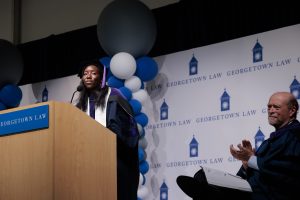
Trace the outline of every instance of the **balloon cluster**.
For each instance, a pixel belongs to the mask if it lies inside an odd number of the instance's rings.
[[[140,137],[139,141],[138,154],[139,159],[140,179],[138,193],[138,198],[143,199],[148,193],[147,188],[145,185],[146,180],[145,175],[149,170],[149,165],[146,160],[147,156],[145,149],[147,148],[147,141],[145,137],[145,131],[144,127],[148,124],[148,116],[144,113],[143,108],[148,98],[148,94],[144,88],[144,82],[150,81],[156,76],[158,72],[158,68],[157,64],[154,59],[147,56],[143,56],[135,60],[131,54],[125,52],[121,52],[114,55],[111,59],[108,57],[104,57],[99,60],[104,65],[109,68],[110,73],[108,74],[108,78],[107,82],[108,86],[118,88],[127,99],[133,109]]]
[[[20,80],[22,76],[23,70],[23,64],[22,57],[18,49],[13,44],[6,40],[0,39],[0,110],[4,110],[8,108],[13,108],[19,106],[22,98],[22,93],[21,89],[16,85]]]
[[[109,68],[107,83],[110,87],[118,88],[126,98],[130,104],[133,109],[140,137],[139,141],[138,154],[139,160],[140,180],[139,184],[138,195],[139,199],[143,199],[148,193],[148,189],[144,186],[146,181],[145,175],[149,170],[149,165],[147,161],[146,162],[147,155],[145,150],[147,146],[147,141],[145,137],[145,132],[144,127],[148,124],[148,119],[147,115],[143,112],[143,107],[148,99],[149,97],[144,87],[144,83],[154,79],[158,72],[158,68],[157,64],[154,59],[147,56],[143,56],[135,60],[135,58],[130,54],[125,52],[116,53],[112,58],[108,57],[104,57],[100,59],[100,62],[108,68]]]
[[[137,123],[140,136],[138,152],[139,159],[140,181],[137,195],[139,200],[145,199],[149,191],[145,185],[146,181],[145,175],[149,169],[149,165],[146,160],[147,156],[145,151],[147,144],[144,127],[148,124],[148,118],[143,109],[146,102],[149,98],[148,94],[144,88],[144,82],[154,79],[158,72],[158,67],[156,62],[151,58],[146,56],[153,46],[156,38],[156,23],[153,15],[150,9],[140,1],[132,0],[115,0],[106,6],[99,17],[97,25],[97,31],[98,39],[103,49],[110,57],[104,57],[100,59],[100,62],[110,69],[107,80],[108,86],[118,88],[127,99],[134,111],[135,117]]]

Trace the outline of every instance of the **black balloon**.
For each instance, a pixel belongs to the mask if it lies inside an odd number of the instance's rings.
[[[126,52],[130,54],[136,58],[145,55],[150,51],[154,44],[156,37],[156,23],[153,15],[150,9],[145,5],[141,2],[136,0],[117,0],[112,2],[107,6],[103,10],[98,19],[97,27],[97,31],[98,39],[103,49],[108,55],[112,56],[117,53],[122,52]]]
[[[13,84],[17,84],[20,80],[22,76],[23,72],[23,60],[20,52],[17,47],[10,42],[2,39],[0,39],[0,87],[1,87],[5,84],[9,83]]]

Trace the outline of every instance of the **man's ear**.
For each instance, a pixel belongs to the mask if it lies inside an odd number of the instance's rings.
[[[292,108],[291,106],[289,113],[290,111],[290,117],[295,115],[296,111],[296,107],[294,105]]]

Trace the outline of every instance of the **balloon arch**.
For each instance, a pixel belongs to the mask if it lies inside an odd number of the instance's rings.
[[[144,87],[144,83],[154,79],[158,72],[158,66],[154,59],[147,56],[154,44],[156,37],[156,23],[153,15],[150,9],[141,2],[134,0],[124,0],[122,1],[116,0],[107,5],[99,16],[97,26],[97,33],[100,44],[104,50],[109,56],[100,58],[100,62],[106,66],[109,70],[107,81],[108,86],[118,88],[127,99],[133,108],[140,136],[138,149],[140,178],[138,192],[138,199],[142,200],[147,196],[148,190],[145,185],[146,181],[145,175],[149,170],[149,165],[146,160],[147,156],[146,152],[147,142],[144,128],[148,122],[148,118],[143,108],[149,96]]]

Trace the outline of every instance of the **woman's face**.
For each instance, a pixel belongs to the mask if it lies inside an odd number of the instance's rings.
[[[90,65],[86,67],[83,73],[82,79],[83,83],[87,89],[94,89],[100,82],[99,70],[96,66],[92,65]]]

